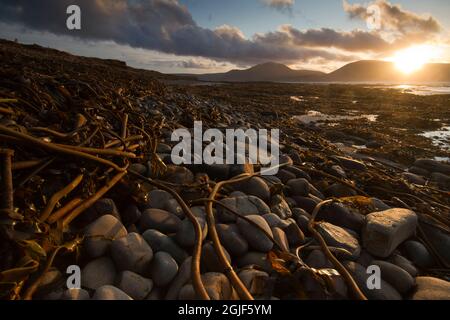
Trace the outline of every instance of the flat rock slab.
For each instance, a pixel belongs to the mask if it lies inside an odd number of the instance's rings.
[[[395,208],[384,211],[376,212],[367,215],[364,227],[363,226],[362,237],[364,247],[372,254],[377,257],[386,258],[403,242],[415,234],[418,221],[417,215],[411,210],[399,208]]]
[[[361,248],[358,240],[355,236],[348,231],[338,226],[325,222],[319,222],[317,225],[317,229],[324,239],[327,245],[335,247],[344,249],[350,252],[352,258],[356,260],[359,256],[361,252]]]

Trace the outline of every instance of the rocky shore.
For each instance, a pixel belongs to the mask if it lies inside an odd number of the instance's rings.
[[[27,47],[3,41],[0,46],[0,57],[6,62],[0,73],[0,143],[2,162],[2,209],[0,217],[0,296],[5,299],[84,300],[185,300],[200,299],[227,300],[242,299],[399,300],[450,299],[450,164],[418,158],[406,163],[362,153],[347,153],[333,143],[325,130],[314,128],[274,112],[273,107],[247,110],[244,105],[238,106],[194,94],[187,88],[162,84],[155,74],[128,68],[113,62],[80,58],[33,46]],[[174,165],[170,155],[172,148],[171,133],[178,128],[192,129],[194,121],[202,121],[208,128],[281,129],[281,168],[275,176],[262,176],[260,165]],[[67,266],[80,266],[82,287],[68,290]]]

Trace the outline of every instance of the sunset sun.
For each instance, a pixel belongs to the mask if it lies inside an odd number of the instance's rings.
[[[397,52],[391,59],[397,69],[406,74],[410,74],[421,69],[424,65],[430,62],[435,57],[436,53],[436,48],[432,46],[428,45],[422,45],[420,46],[414,46]]]

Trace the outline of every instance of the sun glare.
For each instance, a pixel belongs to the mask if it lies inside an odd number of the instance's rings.
[[[429,45],[422,45],[420,46],[414,46],[397,52],[391,60],[393,61],[397,69],[406,74],[410,74],[421,69],[423,65],[430,62],[434,58],[436,54],[437,48]]]

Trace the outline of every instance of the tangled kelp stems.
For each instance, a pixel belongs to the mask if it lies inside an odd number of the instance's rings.
[[[202,246],[202,229],[200,224],[195,216],[191,210],[177,192],[173,189],[164,185],[163,183],[160,183],[144,176],[132,170],[129,170],[129,173],[171,194],[175,198],[182,208],[184,212],[193,225],[195,233],[195,243],[192,255],[192,263],[191,268],[192,280],[195,292],[202,300],[211,300],[204,286],[201,278],[200,265]]]
[[[314,237],[319,243],[323,251],[326,256],[333,264],[341,275],[345,281],[348,287],[352,292],[355,298],[359,300],[367,300],[367,298],[362,292],[358,286],[353,278],[347,270],[340,262],[332,253],[328,247],[325,241],[318,231],[314,227],[316,217],[320,210],[323,206],[328,205],[334,202],[334,199],[329,199],[321,202],[317,204],[313,212],[310,220],[308,224],[308,229]]]

